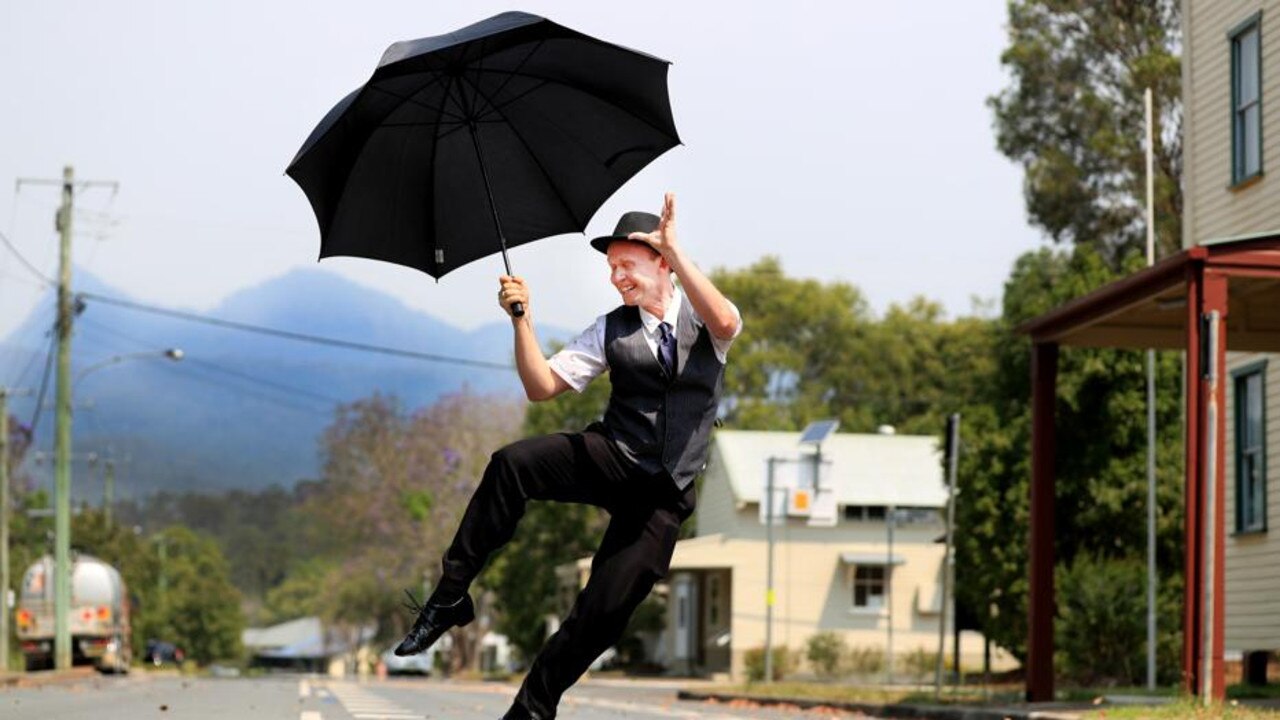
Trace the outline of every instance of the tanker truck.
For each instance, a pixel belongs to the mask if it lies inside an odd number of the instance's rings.
[[[106,562],[86,554],[76,554],[72,561],[70,609],[68,619],[73,665],[92,665],[102,672],[128,672],[131,659],[131,639],[128,593],[120,573]],[[52,668],[54,663],[54,558],[46,555],[29,566],[24,574],[16,610],[16,632],[28,671]]]

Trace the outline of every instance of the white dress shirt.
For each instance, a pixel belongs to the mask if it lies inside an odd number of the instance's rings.
[[[576,391],[580,392],[597,376],[608,370],[608,365],[605,352],[605,335],[606,315],[601,315],[578,336],[548,360],[551,369]],[[665,311],[665,316],[660,318],[638,307],[646,343],[654,357],[658,358],[659,325],[665,321],[675,330],[681,305],[685,301],[682,290],[676,285],[672,298]],[[723,364],[726,360],[729,348],[740,333],[743,325],[739,310],[730,302],[730,307],[738,322],[733,336],[723,340],[708,332],[718,360]],[[691,315],[696,326],[703,326],[702,320],[694,310]]]

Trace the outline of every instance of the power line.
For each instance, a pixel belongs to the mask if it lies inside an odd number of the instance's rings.
[[[37,429],[37,424],[40,417],[49,378],[57,345],[57,334],[51,334],[49,348],[47,352],[45,366],[37,398],[32,421],[29,426],[33,438]]]
[[[343,400],[318,393],[306,389],[253,376],[210,361],[192,357],[186,357],[183,361],[196,364],[211,370],[293,395],[297,395],[336,405],[344,404]]]
[[[297,341],[422,360],[494,370],[512,370],[513,365],[380,346],[277,329],[226,320],[152,306],[91,293],[78,293],[77,297],[93,300],[131,309],[219,327],[272,336]]]
[[[213,371],[268,388],[281,393],[291,399],[295,397],[308,398],[325,404],[325,412],[344,401],[303,388],[260,378],[210,361],[188,356],[183,357],[182,364],[196,366],[205,371]],[[316,412],[300,406],[295,403],[282,402],[260,393],[250,391],[229,383],[215,381],[211,378],[194,377],[178,372],[180,377],[225,388],[265,402],[274,403],[292,409],[310,413]],[[81,320],[82,327],[96,334],[102,332],[124,340],[138,347],[146,347],[151,344],[140,339],[106,326],[101,323]],[[169,369],[177,371],[178,366],[166,364]]]
[[[0,232],[0,240],[19,261],[32,273],[39,279],[44,286],[51,287],[56,284],[53,280],[47,277],[25,258],[12,243],[4,233]]]

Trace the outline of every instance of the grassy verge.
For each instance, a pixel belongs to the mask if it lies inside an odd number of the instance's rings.
[[[885,688],[835,683],[777,682],[770,684],[757,683],[719,685],[697,688],[698,692],[720,693],[762,698],[792,698],[818,701],[883,704],[911,703],[916,704],[950,703],[979,704],[990,702],[1005,703],[1015,701],[1021,696],[1021,688],[995,688],[985,693],[981,687],[944,688],[940,697],[936,699],[931,690],[899,688]]]
[[[717,685],[698,688],[698,692],[718,693],[758,698],[799,699],[823,702],[882,704],[915,704],[1018,705],[1022,703],[1023,689],[1021,685],[990,686],[987,690],[971,687],[945,688],[937,700],[931,689],[886,688],[835,683],[795,682],[779,682],[767,685],[762,683]],[[1098,703],[1097,709],[1088,711],[1086,717],[1125,720],[1179,718],[1249,720],[1257,718],[1280,720],[1280,710],[1250,707],[1233,700],[1207,708],[1173,688],[1161,688],[1151,693],[1144,688],[1083,688],[1063,690],[1058,696],[1067,702]],[[1280,686],[1254,687],[1232,686],[1228,692],[1249,697],[1280,697]],[[1104,705],[1104,697],[1119,696],[1150,696],[1156,704],[1127,706]]]
[[[1276,710],[1250,707],[1236,704],[1232,701],[1222,704],[1205,707],[1193,698],[1182,698],[1166,705],[1156,706],[1106,707],[1088,712],[1084,717],[1097,719],[1118,720],[1162,720],[1166,719],[1225,720],[1252,720],[1257,719],[1274,720],[1280,717],[1280,711]]]

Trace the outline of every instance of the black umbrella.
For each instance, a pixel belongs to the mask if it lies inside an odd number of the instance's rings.
[[[531,14],[510,11],[442,36],[397,43],[387,49],[369,81],[333,107],[310,135],[286,171],[305,191],[316,215],[322,235],[320,257],[340,255],[367,257],[413,267],[436,277],[499,250],[510,273],[505,249],[552,235],[582,231],[599,206],[629,178],[678,142],[665,81],[669,62],[596,39]]]

